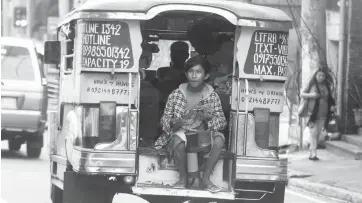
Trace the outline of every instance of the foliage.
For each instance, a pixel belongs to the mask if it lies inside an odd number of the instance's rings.
[[[359,108],[362,108],[362,87],[360,87],[361,84],[357,82],[361,79],[362,79],[362,75],[358,75],[353,77],[350,77],[350,81],[351,87],[349,91],[349,94],[352,99],[356,102],[358,106],[355,107]]]

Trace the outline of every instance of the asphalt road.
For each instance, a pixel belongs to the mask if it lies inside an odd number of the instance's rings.
[[[1,160],[1,198],[0,203],[51,203],[50,196],[50,186],[49,169],[50,169],[46,150],[43,150],[40,159],[27,159],[25,152],[25,146],[24,144],[19,152],[9,152],[7,148],[7,141],[2,141]],[[334,201],[320,197],[292,188],[287,188],[286,192],[285,203],[336,203]],[[141,201],[136,197],[128,195],[119,195],[115,198],[114,203],[125,203],[129,202],[138,203],[142,203],[145,201]]]

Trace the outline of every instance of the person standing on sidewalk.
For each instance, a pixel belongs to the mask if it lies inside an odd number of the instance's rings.
[[[317,156],[317,148],[318,144],[321,134],[325,129],[325,127],[332,114],[332,111],[334,111],[335,101],[332,95],[331,90],[331,86],[333,82],[331,75],[326,71],[326,68],[322,69],[318,69],[311,79],[308,84],[303,90],[301,94],[302,99],[300,107],[298,112],[300,117],[305,117],[307,125],[310,129],[310,154],[309,159],[315,161],[320,160]]]

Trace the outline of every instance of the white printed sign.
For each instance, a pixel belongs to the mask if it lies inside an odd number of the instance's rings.
[[[243,80],[240,81],[240,98],[238,103],[237,97],[237,82],[238,81],[234,80],[232,90],[232,109],[236,111],[237,105],[239,102],[239,110],[245,111],[246,107],[246,102],[248,102],[248,111],[252,111],[255,108],[269,108],[271,112],[282,112],[284,104],[284,84],[276,82],[269,82],[249,81],[249,85],[248,90],[246,88],[245,81]],[[246,95],[247,90],[249,93],[248,96]]]

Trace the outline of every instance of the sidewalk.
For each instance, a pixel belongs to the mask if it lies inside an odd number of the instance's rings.
[[[288,158],[288,165],[289,185],[301,188],[317,194],[350,202],[362,203],[362,160],[355,160],[337,155],[325,150],[318,150],[318,157],[322,160],[315,162],[308,160],[309,151],[303,151],[282,155],[280,156],[284,158]]]

